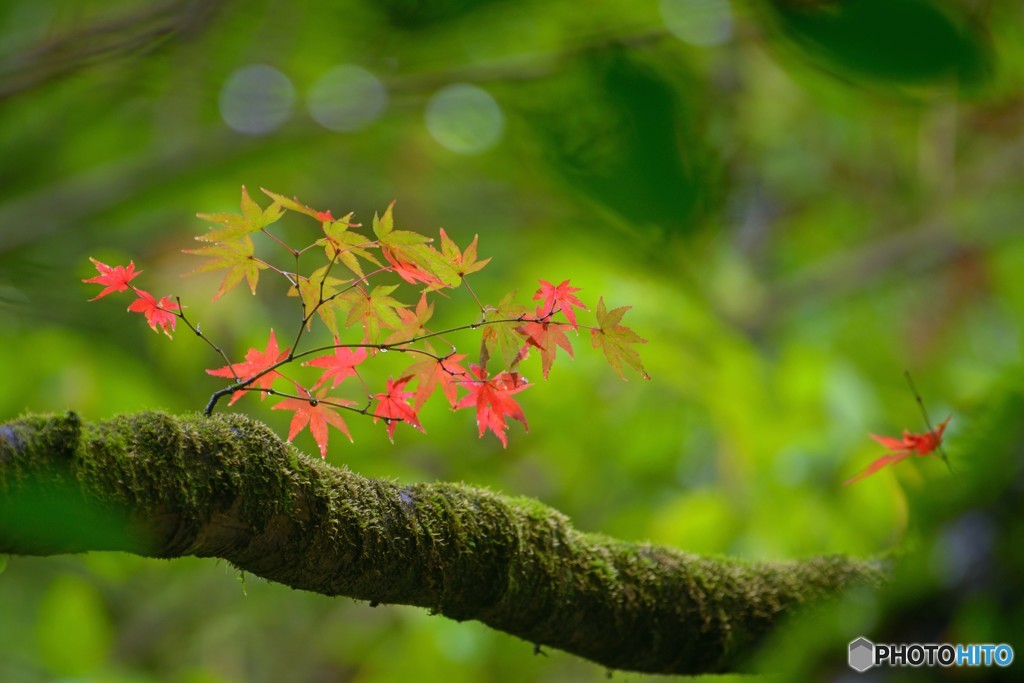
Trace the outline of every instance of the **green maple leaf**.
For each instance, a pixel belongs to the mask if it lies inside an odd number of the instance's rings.
[[[221,213],[208,214],[202,213],[196,215],[201,219],[221,225],[226,227],[219,229],[212,229],[206,234],[195,238],[201,241],[220,243],[229,242],[243,237],[260,230],[280,219],[284,213],[280,203],[274,202],[264,210],[251,198],[243,184],[241,202],[241,214]]]
[[[502,359],[503,369],[512,370],[519,361],[519,352],[524,339],[518,329],[528,311],[526,307],[514,301],[516,289],[502,298],[497,307],[487,306],[484,312],[484,326],[482,334],[485,356],[481,364],[486,365],[487,359],[497,356]]]
[[[393,210],[393,201],[382,216],[374,215],[373,230],[381,247],[386,248],[399,257],[401,260],[425,270],[449,287],[455,287],[462,281],[460,276],[445,257],[429,244],[434,240],[419,233],[394,229]]]
[[[417,337],[425,332],[425,325],[433,315],[434,305],[427,302],[426,295],[423,293],[414,311],[404,308],[395,309],[401,321],[401,325],[384,341],[388,344],[401,344]]]
[[[472,241],[464,251],[460,251],[456,244],[448,236],[442,227],[440,233],[442,248],[442,253],[448,264],[460,278],[480,270],[492,259],[477,260],[477,251],[478,235],[475,235]]]
[[[324,246],[327,258],[332,261],[338,260],[361,279],[365,277],[363,270],[357,256],[382,268],[382,264],[366,247],[377,246],[375,241],[364,235],[348,230],[353,225],[348,222],[352,215],[351,213],[335,222],[324,223],[323,229],[326,236],[316,242]]]
[[[188,274],[192,274],[225,268],[229,269],[213,299],[215,301],[246,278],[253,294],[255,294],[260,269],[268,268],[265,264],[254,259],[254,245],[251,238],[247,235],[239,239],[194,250],[185,250],[186,253],[209,257],[210,261]]]
[[[344,304],[340,297],[332,297],[337,293],[340,286],[351,282],[328,275],[329,266],[324,266],[312,272],[309,277],[299,277],[297,290],[293,287],[289,292],[289,296],[299,295],[303,303],[303,317],[310,316],[310,312],[316,308],[317,313],[335,338],[339,336],[338,332],[336,315],[338,308]],[[307,320],[307,330],[312,321]]]
[[[319,211],[300,203],[297,199],[291,198],[275,193],[264,188],[260,188],[262,192],[273,199],[274,203],[284,208],[295,212],[302,213],[318,220],[322,220],[330,216],[330,212],[323,212]]]
[[[619,323],[631,306],[626,306],[607,311],[602,296],[599,300],[596,312],[598,328],[591,330],[591,340],[593,347],[601,349],[612,367],[622,379],[626,380],[622,367],[623,362],[636,371],[645,379],[650,379],[636,350],[631,345],[648,343],[629,328]]]
[[[376,287],[369,293],[358,289],[354,289],[340,296],[349,307],[345,324],[347,328],[358,322],[362,323],[365,339],[372,343],[379,343],[382,328],[397,329],[402,326],[402,320],[395,310],[407,307],[390,296],[399,285],[381,286]]]

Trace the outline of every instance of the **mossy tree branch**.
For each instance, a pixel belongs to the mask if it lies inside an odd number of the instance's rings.
[[[628,543],[574,529],[565,516],[529,498],[512,498],[460,484],[400,484],[366,478],[301,454],[260,423],[238,415],[176,417],[158,413],[127,414],[106,422],[84,423],[72,412],[62,416],[31,415],[0,425],[0,553],[43,555],[94,550],[121,550],[164,559],[188,555],[223,558],[246,571],[295,588],[377,602],[417,605],[457,620],[474,619],[539,645],[562,649],[611,668],[663,673],[688,674],[734,670],[759,640],[795,608],[824,600],[853,584],[879,585],[885,574],[877,564],[830,556],[790,563],[756,563],[698,556],[666,547]]]

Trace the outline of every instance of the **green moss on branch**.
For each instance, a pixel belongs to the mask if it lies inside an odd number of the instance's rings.
[[[877,564],[834,557],[787,563],[754,563],[698,556],[667,547],[628,543],[575,530],[565,516],[531,499],[513,498],[459,484],[400,484],[366,478],[299,453],[260,423],[238,415],[176,417],[152,412],[119,416],[108,422],[82,423],[76,415],[32,415],[0,425],[0,553],[41,555],[92,550],[124,550],[153,557],[220,557],[249,572],[296,588],[378,602],[417,605],[458,620],[474,619],[537,644],[563,649],[611,668],[663,673],[692,674],[731,670],[778,621],[800,606],[821,601],[854,584],[878,585],[884,576]]]

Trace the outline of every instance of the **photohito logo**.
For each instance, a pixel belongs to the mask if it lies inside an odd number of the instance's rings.
[[[1014,650],[1009,644],[920,644],[916,643],[904,644],[890,644],[874,643],[862,636],[849,643],[848,665],[857,672],[863,672],[874,666],[907,666],[918,667],[922,666],[963,667],[993,666],[1008,667],[1014,660]]]

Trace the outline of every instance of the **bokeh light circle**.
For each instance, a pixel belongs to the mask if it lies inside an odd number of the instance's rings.
[[[352,65],[338,65],[325,72],[313,85],[308,96],[308,109],[313,119],[323,127],[338,132],[352,132],[363,128],[378,118],[387,106],[388,100],[387,89],[380,79],[366,69]]]
[[[232,130],[251,135],[262,135],[272,132],[291,117],[295,100],[295,89],[287,76],[274,67],[263,64],[254,64],[237,69],[226,80],[221,89],[219,100],[220,112],[223,120]]]
[[[504,131],[504,116],[500,107],[491,95],[481,88],[465,83],[448,85],[433,95],[427,105],[425,116],[425,124],[430,135],[443,147],[460,154],[479,154],[494,146],[500,139]]]

